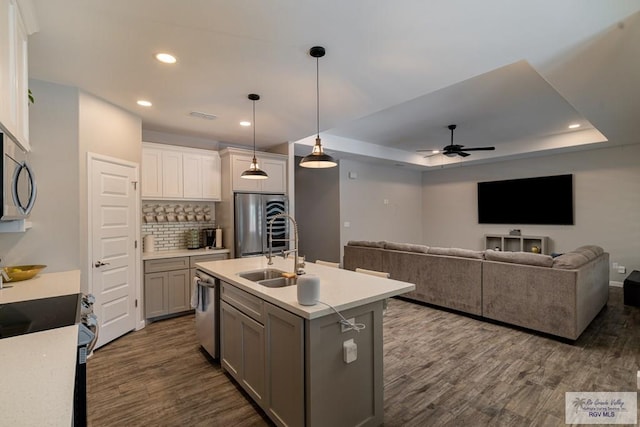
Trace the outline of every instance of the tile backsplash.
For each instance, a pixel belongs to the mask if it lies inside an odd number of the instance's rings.
[[[187,249],[187,232],[192,229],[197,229],[201,237],[201,246],[205,246],[202,237],[202,229],[215,228],[215,204],[208,202],[186,202],[182,203],[162,201],[147,201],[142,204],[142,237],[150,234],[154,236],[156,251],[183,249]]]

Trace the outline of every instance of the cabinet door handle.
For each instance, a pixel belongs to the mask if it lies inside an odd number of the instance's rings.
[[[100,261],[96,261],[94,265],[97,268],[103,266],[111,264],[109,262],[105,263],[99,260]]]

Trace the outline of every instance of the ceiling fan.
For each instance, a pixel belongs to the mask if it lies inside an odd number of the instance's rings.
[[[470,155],[467,151],[488,151],[495,150],[495,147],[484,147],[466,148],[462,145],[453,144],[453,133],[457,126],[458,125],[452,124],[447,127],[451,132],[451,141],[449,145],[445,146],[442,150],[442,154],[449,157],[453,157],[457,155],[462,157],[466,157]],[[431,151],[433,150],[417,150],[418,152]],[[436,151],[434,154],[438,154]]]

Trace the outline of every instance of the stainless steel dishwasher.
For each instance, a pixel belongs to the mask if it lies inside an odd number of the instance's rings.
[[[219,359],[219,294],[218,292],[219,280],[201,270],[196,270],[194,281],[196,285],[194,298],[192,302],[194,304],[195,312],[196,334],[201,345],[210,356],[215,359]]]

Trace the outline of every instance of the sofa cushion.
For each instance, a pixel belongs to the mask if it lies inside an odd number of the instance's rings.
[[[429,247],[424,245],[412,244],[403,243],[389,242],[385,242],[385,249],[401,251],[409,252],[424,253],[428,253]]]
[[[594,259],[603,254],[604,252],[603,248],[595,245],[585,245],[577,248],[573,251],[571,252],[581,253],[587,257],[590,260]]]
[[[544,267],[550,267],[553,265],[554,261],[552,257],[548,255],[525,252],[515,252],[487,250],[485,252],[485,256],[486,260],[510,263],[529,265]]]
[[[347,244],[349,246],[373,247],[374,248],[384,248],[386,242],[384,241],[349,241]]]
[[[564,269],[575,269],[589,262],[589,260],[584,254],[576,252],[568,252],[553,259],[553,268]]]
[[[450,248],[432,247],[428,247],[428,254],[438,255],[453,256],[466,258],[479,259],[484,259],[484,251],[478,251],[466,249],[458,248]]]

